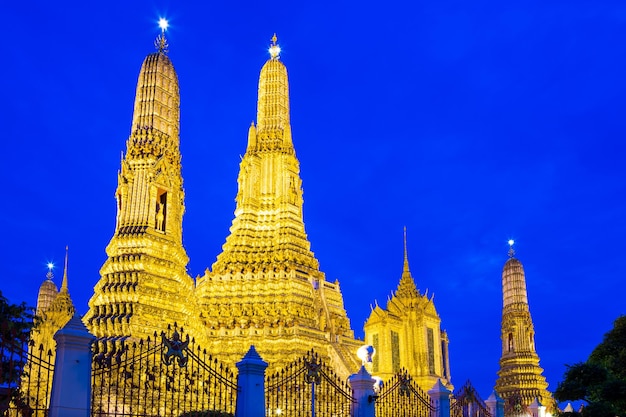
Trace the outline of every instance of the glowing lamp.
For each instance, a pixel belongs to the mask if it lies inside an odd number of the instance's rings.
[[[369,345],[364,345],[357,350],[357,356],[361,359],[363,366],[367,363],[371,363],[372,362],[372,358],[375,354],[375,349],[373,346]]]

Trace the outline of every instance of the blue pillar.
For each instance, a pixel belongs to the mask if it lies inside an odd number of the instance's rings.
[[[352,388],[355,401],[352,405],[351,412],[351,417],[375,417],[375,399],[374,384],[376,381],[367,371],[363,365],[357,373],[352,375],[348,378],[348,382]]]
[[[504,406],[505,402],[494,390],[487,400],[485,400],[485,403],[489,409],[490,412],[493,417],[504,417]]]
[[[91,344],[95,337],[90,334],[78,316],[74,315],[67,324],[54,335],[57,346],[49,415],[51,417],[90,417],[91,405],[91,365],[92,361]]]
[[[450,397],[452,393],[450,390],[443,385],[439,378],[432,389],[428,391],[429,396],[430,396],[434,406],[435,407],[434,414],[435,417],[450,417]]]
[[[238,390],[235,417],[265,417],[265,370],[268,365],[260,356],[253,345],[239,363],[235,363],[238,369]]]

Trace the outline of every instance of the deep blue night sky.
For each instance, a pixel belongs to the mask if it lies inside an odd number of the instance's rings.
[[[190,257],[189,273],[195,277],[216,260],[233,217],[239,157],[245,151],[248,127],[256,115],[257,80],[272,34],[276,31],[290,77],[292,130],[304,184],[306,229],[327,280],[339,279],[353,329],[360,335],[374,299],[382,305],[399,280],[402,269],[402,229],[407,226],[411,271],[421,291],[435,292],[435,304],[450,338],[452,378],[457,388],[470,378],[485,399],[494,387],[500,354],[501,270],[507,258],[507,239],[517,239],[516,251],[525,268],[538,352],[552,391],[568,365],[585,359],[621,313],[626,315],[624,237],[626,233],[626,118],[626,6],[624,2],[553,1],[333,2],[195,2],[49,2],[37,1],[4,4],[0,114],[3,155],[0,172],[4,189],[0,215],[2,276],[0,290],[11,301],[35,304],[37,290],[45,275],[48,260],[62,265],[65,245],[70,245],[69,290],[80,314],[84,314],[114,229],[116,174],[130,129],[136,81],[143,57],[152,51],[159,16],[170,19],[169,50],[181,84],[181,141],[187,210],[184,220],[184,243]],[[56,268],[57,284],[63,272]]]

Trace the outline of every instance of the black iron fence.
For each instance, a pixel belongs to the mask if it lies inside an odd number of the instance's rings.
[[[341,380],[322,360],[317,353],[311,351],[306,355],[298,359],[280,371],[266,377],[265,393],[266,397],[266,417],[278,416],[301,417],[350,417],[351,404],[355,401],[351,387],[346,382]]]
[[[184,417],[233,416],[235,410],[237,391],[236,377],[227,367],[221,364],[185,334],[183,329],[167,327],[169,332],[132,343],[114,343],[112,347],[102,343],[95,345],[92,372],[92,416],[121,416],[154,417],[159,416]]]
[[[8,323],[0,323],[3,327],[0,342],[0,415],[5,416],[30,416],[34,417],[47,416],[48,412],[53,373],[52,352],[44,349],[43,344],[36,345],[33,340],[30,340],[28,334],[21,333],[15,333],[8,327]]]
[[[450,405],[450,411],[451,417],[492,417],[490,412],[485,403],[478,394],[470,381],[467,381],[465,385],[456,390],[453,394]]]
[[[406,370],[402,370],[388,381],[384,383],[377,396],[371,399],[375,402],[376,412],[376,416],[383,417],[431,417],[435,411],[430,398],[417,384],[411,377]]]

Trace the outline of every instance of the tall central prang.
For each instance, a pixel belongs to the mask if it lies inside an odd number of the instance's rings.
[[[355,353],[358,347],[345,310],[338,282],[327,282],[312,251],[304,228],[302,180],[299,175],[299,166],[292,140],[289,112],[289,93],[287,69],[280,59],[280,49],[274,36],[269,50],[270,58],[261,69],[258,88],[257,124],[249,127],[247,149],[240,165],[235,215],[228,237],[211,270],[198,280],[197,288],[203,323],[208,330],[208,343],[211,351],[220,352],[220,358],[232,363],[240,359],[252,343],[271,367],[279,369],[312,348],[332,361],[340,373],[347,375],[357,369]]]
[[[174,322],[192,328],[198,314],[195,304],[193,279],[186,272],[188,257],[182,243],[182,220],[185,207],[182,183],[179,129],[180,101],[178,78],[172,63],[167,54],[167,43],[163,32],[156,40],[157,52],[148,55],[144,60],[138,79],[130,137],[127,141],[127,151],[121,162],[116,193],[117,213],[114,235],[106,249],[108,258],[100,270],[101,277],[96,286],[85,321],[90,331],[101,340],[123,340],[128,337],[145,338],[163,330],[166,325]]]

